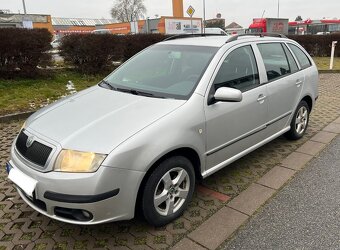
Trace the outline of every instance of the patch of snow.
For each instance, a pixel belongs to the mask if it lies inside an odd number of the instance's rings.
[[[67,85],[66,86],[66,90],[67,90],[69,94],[73,94],[77,93],[77,91],[75,87],[73,82],[72,81],[68,81]]]

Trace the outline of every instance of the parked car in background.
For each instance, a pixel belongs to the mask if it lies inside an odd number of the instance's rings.
[[[328,32],[317,32],[316,35],[329,35],[332,33]]]
[[[120,33],[116,33],[116,31],[111,29],[99,29],[91,31],[92,34],[111,34],[121,36],[125,34]]]
[[[219,28],[204,28],[206,34],[214,34],[227,35],[227,34],[223,29]]]
[[[91,31],[91,33],[96,34],[112,34],[112,31],[109,29],[99,29]]]
[[[294,41],[283,37],[270,37],[262,35],[232,36],[209,36],[199,35],[203,37],[173,37],[147,48],[123,64],[97,85],[61,100],[36,112],[26,122],[11,147],[11,158],[6,166],[9,179],[13,181],[22,199],[34,209],[51,218],[74,224],[95,224],[134,218],[135,210],[140,210],[149,223],[156,226],[162,226],[179,217],[191,201],[197,180],[207,177],[254,150],[283,134],[292,139],[300,139],[306,132],[310,115],[318,96],[318,71],[312,59],[302,47]]]

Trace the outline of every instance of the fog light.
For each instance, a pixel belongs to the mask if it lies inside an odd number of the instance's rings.
[[[55,207],[54,211],[57,216],[72,220],[81,221],[89,221],[93,219],[93,216],[91,212],[84,210],[80,209],[76,209],[59,207]]]
[[[82,210],[82,213],[85,218],[90,219],[92,216],[88,211]]]

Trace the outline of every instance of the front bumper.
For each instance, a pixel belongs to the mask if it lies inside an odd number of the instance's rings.
[[[69,173],[51,172],[43,173],[35,170],[25,165],[16,155],[12,147],[10,164],[12,168],[16,169],[24,174],[37,181],[34,191],[32,196],[26,194],[20,186],[20,183],[16,183],[17,190],[24,201],[37,211],[51,218],[68,223],[77,224],[89,225],[121,220],[126,220],[134,218],[135,204],[139,187],[145,173],[137,171],[101,166],[95,173]],[[78,214],[84,211],[88,216],[86,220]],[[73,213],[77,216],[68,216],[67,213]]]

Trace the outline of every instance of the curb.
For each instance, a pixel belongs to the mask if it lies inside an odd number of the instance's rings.
[[[172,247],[172,249],[189,249],[194,247],[197,249],[220,249],[226,241],[230,239],[254,215],[292,179],[314,158],[318,156],[332,141],[335,137],[340,136],[340,117],[327,125],[293,152],[285,158],[276,166],[259,179],[254,182],[245,190],[235,197],[193,231]]]
[[[27,111],[29,112],[25,112],[19,113],[11,114],[3,116],[0,116],[0,123],[4,123],[9,122],[16,120],[26,119],[27,118],[35,112],[37,111]]]
[[[340,73],[340,70],[318,70],[319,74],[329,74]]]

